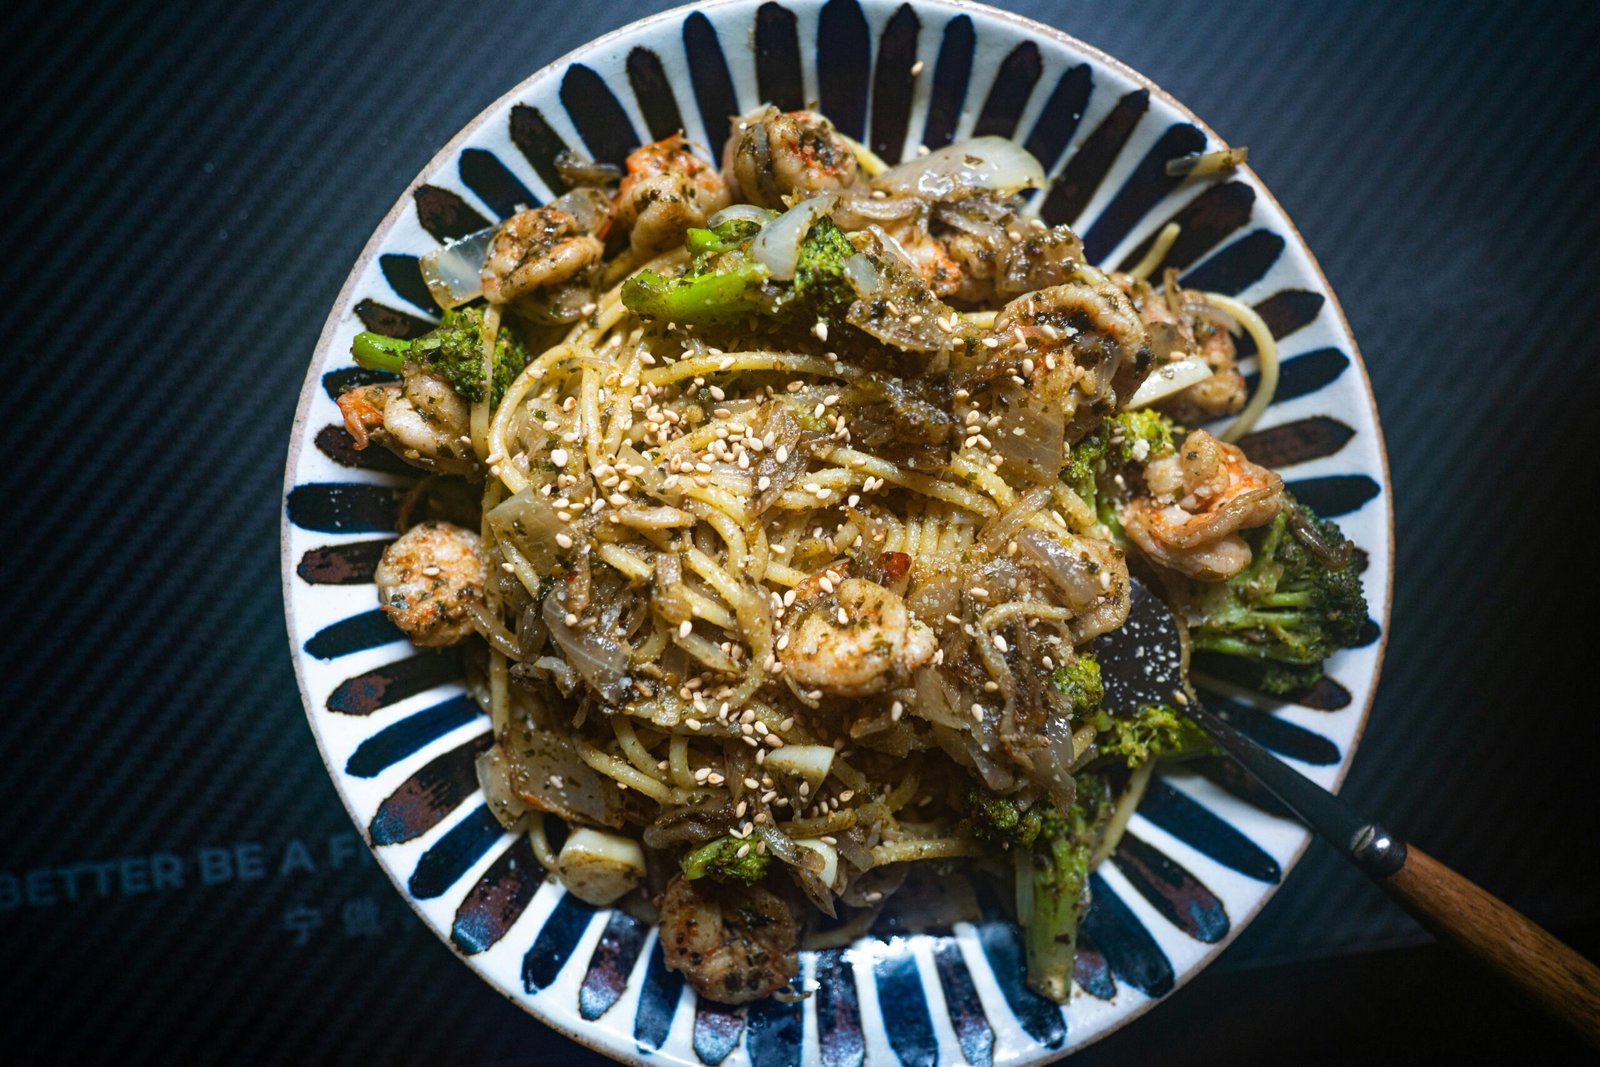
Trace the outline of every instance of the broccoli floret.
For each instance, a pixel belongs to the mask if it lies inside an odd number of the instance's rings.
[[[1275,692],[1286,692],[1313,684],[1321,675],[1321,662],[1339,648],[1357,644],[1368,613],[1359,577],[1350,565],[1350,547],[1334,523],[1323,520],[1297,501],[1290,500],[1282,513],[1267,526],[1244,534],[1252,549],[1252,562],[1245,570],[1225,583],[1195,583],[1194,598],[1198,623],[1190,627],[1195,650],[1248,658],[1263,663],[1263,687]]]
[[[1176,448],[1175,439],[1186,435],[1186,431],[1166,416],[1152,409],[1121,412],[1107,421],[1108,435],[1107,463],[1114,466],[1141,465],[1150,461],[1172,455]]]
[[[1030,850],[1028,884],[1018,886],[1019,915],[1026,930],[1027,980],[1033,989],[1056,1002],[1064,1004],[1070,985],[1078,927],[1086,907],[1089,865],[1111,811],[1107,780],[1094,773],[1079,773],[1073,803],[1064,813],[1044,798],[1030,805],[975,789],[968,804],[974,835],[1008,850],[1013,847]]]
[[[1153,759],[1201,754],[1214,751],[1214,744],[1201,727],[1168,705],[1145,705],[1128,714],[1115,714],[1102,710],[1090,720],[1096,729],[1096,744],[1102,758],[1124,761],[1130,769]]]
[[[760,230],[761,224],[751,219],[734,219],[725,221],[714,228],[691,228],[686,231],[685,243],[701,273],[705,272],[707,260],[710,256],[743,248]]]
[[[1030,846],[1037,840],[1045,822],[1045,813],[1056,814],[1048,803],[1042,802],[1029,805],[1013,798],[994,795],[975,787],[967,799],[973,834],[982,841],[1008,848],[1013,845]]]
[[[1046,798],[1029,804],[976,789],[968,797],[969,822],[976,838],[1005,849],[1018,848],[1030,850],[1028,883],[1018,887],[1019,912],[1026,931],[1027,981],[1034,990],[1059,1003],[1064,1003],[1069,990],[1075,952],[1077,930],[1087,904],[1089,865],[1112,809],[1108,781],[1100,775],[1090,772],[1075,775],[1076,790],[1073,803],[1064,813]]]
[[[728,837],[721,837],[685,854],[679,863],[686,878],[695,879],[708,876],[718,881],[740,881],[750,885],[760,879],[766,872],[771,857],[766,853],[755,849],[751,843]],[[738,853],[741,846],[748,846],[742,858]]]
[[[352,355],[360,366],[399,373],[409,360],[425,369],[443,376],[463,399],[476,403],[484,397],[483,339],[483,312],[476,308],[447,310],[434,330],[410,342],[369,332],[360,333],[352,342]],[[527,363],[527,352],[509,329],[502,327],[496,340],[490,405],[497,405],[507,388]]]
[[[1060,477],[1072,490],[1092,508],[1096,506],[1098,477],[1104,464],[1107,447],[1107,437],[1103,427],[1071,445],[1068,464]]]
[[[1171,455],[1175,451],[1176,443],[1188,432],[1166,416],[1153,410],[1140,410],[1120,413],[1104,421],[1092,432],[1071,446],[1069,463],[1061,477],[1075,493],[1097,512],[1098,518],[1120,538],[1121,529],[1115,498],[1119,487],[1102,488],[1102,483],[1133,466],[1141,467],[1151,460]]]
[[[836,321],[841,319],[857,296],[842,272],[845,261],[857,254],[855,248],[841,230],[828,217],[822,217],[811,228],[801,244],[791,296],[785,307],[793,314],[815,320]]]
[[[713,230],[691,230],[686,240],[694,256],[684,274],[668,278],[651,271],[641,271],[622,286],[622,304],[643,317],[693,324],[730,323],[755,313],[797,323],[840,319],[856,296],[843,275],[843,264],[856,250],[831,219],[824,217],[814,223],[800,244],[794,281],[784,288],[769,282],[768,270],[749,256],[749,245],[760,227],[749,219],[725,222]]]
[[[1093,654],[1085,653],[1079,655],[1073,663],[1057,666],[1051,676],[1052,684],[1068,701],[1074,714],[1084,716],[1098,707],[1103,695],[1103,686],[1099,664]]]
[[[1091,861],[1112,810],[1108,783],[1096,774],[1077,774],[1075,800],[1064,815],[1051,807],[1034,847],[1032,862],[1032,913],[1024,924],[1026,931],[1027,982],[1035,991],[1057,1003],[1066,1003],[1070,990],[1078,930],[1089,901],[1088,882]]]

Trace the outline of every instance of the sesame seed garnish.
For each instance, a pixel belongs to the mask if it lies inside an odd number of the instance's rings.
[[[572,537],[563,532],[556,535],[555,540],[559,547],[563,549],[571,549],[574,544]]]
[[[579,618],[575,613],[567,612],[564,617],[564,623],[569,627],[576,627],[579,622]]]
[[[685,638],[689,636],[692,631],[692,620],[685,619],[678,625],[678,634],[680,638]]]

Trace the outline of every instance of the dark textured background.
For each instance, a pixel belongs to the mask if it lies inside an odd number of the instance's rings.
[[[6,15],[0,106],[4,109],[6,286],[5,629],[0,705],[0,1060],[41,1063],[236,1061],[455,1064],[595,1062],[493,993],[423,928],[372,865],[348,860],[357,841],[303,722],[281,620],[277,545],[282,467],[295,398],[323,318],[360,246],[410,178],[463,123],[518,80],[583,41],[662,4],[460,5],[436,1],[381,5],[56,5]],[[1006,5],[1063,27],[1155,78],[1251,157],[1328,271],[1368,360],[1389,443],[1399,539],[1394,614],[1385,679],[1346,794],[1589,953],[1600,951],[1600,891],[1595,884],[1593,634],[1578,612],[1596,588],[1580,557],[1596,476],[1585,460],[1600,392],[1596,5],[1032,3]],[[1575,1058],[1575,1047],[1437,947],[1324,847],[1316,844],[1269,907],[1212,968],[1156,1012],[1074,1062],[1262,1063],[1291,1042],[1301,1063],[1384,1053]],[[151,875],[177,864],[184,884],[157,889]]]

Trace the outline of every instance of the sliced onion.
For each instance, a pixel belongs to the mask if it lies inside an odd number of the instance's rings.
[[[749,204],[733,204],[711,215],[706,224],[707,228],[714,229],[725,222],[734,221],[748,221],[764,226],[777,217],[775,212]]]
[[[846,260],[841,268],[843,276],[860,298],[870,298],[876,291],[881,283],[880,273],[869,257],[861,253],[857,253]]]
[[[481,274],[496,228],[487,228],[450,242],[423,255],[420,259],[421,274],[434,300],[446,310],[458,307],[482,295]]]
[[[1153,370],[1123,407],[1128,411],[1161,401],[1213,375],[1213,369],[1200,357],[1187,357]]]
[[[630,658],[627,648],[620,642],[600,632],[598,626],[581,631],[566,624],[564,606],[556,595],[545,597],[542,615],[552,639],[563,651],[569,664],[605,702],[614,706],[622,704],[632,694],[632,683],[628,673]]]
[[[486,517],[498,540],[507,542],[522,552],[538,575],[543,578],[552,574],[560,558],[556,545],[557,535],[573,536],[574,532],[572,527],[558,519],[547,499],[534,492],[531,486],[521,490],[492,509]]]
[[[1043,402],[1031,396],[1025,387],[1007,381],[996,393],[998,403],[1007,413],[1004,424],[994,438],[994,452],[1001,456],[1005,466],[1005,476],[1014,482],[1048,484],[1054,481],[1066,460],[1065,429],[1065,412],[1060,402]]]
[[[755,831],[766,843],[768,850],[783,863],[817,872],[823,868],[823,858],[817,853],[800,849],[790,837],[770,825],[763,824],[755,826]]]
[[[611,213],[611,202],[601,190],[591,187],[580,187],[571,190],[551,202],[550,207],[565,210],[573,216],[584,231],[597,234],[609,220]]]
[[[1027,529],[1019,533],[1015,538],[1024,556],[1035,564],[1043,575],[1063,596],[1067,605],[1075,611],[1084,611],[1106,594],[1099,580],[1101,566],[1082,552],[1074,549],[1039,530]]]
[[[782,281],[794,279],[801,243],[817,219],[828,212],[837,201],[837,194],[829,192],[802,201],[768,224],[756,238],[751,247],[752,256],[767,269],[772,278]]]
[[[501,746],[495,746],[479,754],[475,762],[477,777],[493,815],[502,826],[508,829],[512,829],[527,811],[531,805],[515,792],[511,778],[511,766]]]
[[[876,197],[869,195],[864,188],[858,186],[854,193],[846,192],[841,200],[835,218],[844,229],[858,229],[867,222],[883,222],[900,220],[912,215],[922,206],[922,202],[913,197]]]
[[[995,136],[986,136],[951,145],[897,166],[873,179],[872,186],[893,193],[915,195],[935,201],[955,200],[978,191],[989,191],[1005,194],[1042,186],[1045,180],[1044,170],[1037,159],[1013,141]]]

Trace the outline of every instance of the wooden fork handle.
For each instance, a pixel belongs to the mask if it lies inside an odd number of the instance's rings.
[[[1437,937],[1451,942],[1509,980],[1540,1005],[1573,1027],[1592,1046],[1600,1049],[1600,968],[1502,901],[1413,846],[1406,845],[1404,864],[1378,883]]]

